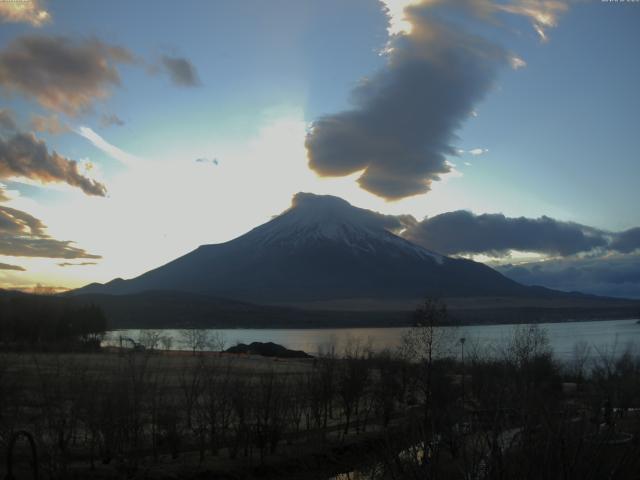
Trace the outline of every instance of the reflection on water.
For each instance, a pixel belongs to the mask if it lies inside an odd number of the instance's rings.
[[[333,346],[339,354],[350,341],[357,341],[377,352],[386,348],[393,349],[400,346],[404,334],[409,328],[331,328],[329,329],[217,329],[212,331],[221,333],[226,341],[227,347],[237,343],[266,342],[273,342],[295,350],[302,350],[314,355]],[[623,320],[555,323],[540,324],[546,331],[552,348],[557,358],[563,360],[568,360],[573,357],[576,343],[589,344],[594,354],[621,352],[630,344],[640,344],[640,326],[635,319]],[[466,338],[465,351],[493,349],[497,349],[512,337],[516,325],[486,325],[480,326],[440,327],[446,331],[446,336],[453,339]],[[139,339],[140,330],[120,330],[111,332],[106,343],[116,344],[119,335]],[[180,330],[163,330],[160,334],[173,337],[173,349],[182,349]]]

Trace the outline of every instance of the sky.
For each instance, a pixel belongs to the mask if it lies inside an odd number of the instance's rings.
[[[410,215],[413,220],[401,234],[426,248],[485,261],[519,282],[609,295],[640,297],[640,211],[638,207],[640,80],[640,3],[554,0],[315,0],[135,2],[0,0],[0,288],[31,289],[38,285],[62,289],[136,276],[205,244],[229,241],[288,208],[299,191],[336,195],[357,206],[390,215]]]

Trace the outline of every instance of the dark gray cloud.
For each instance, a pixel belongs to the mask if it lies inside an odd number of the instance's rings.
[[[483,254],[496,257],[506,256],[511,250],[534,252],[550,257],[543,261],[517,265],[493,265],[497,270],[516,281],[528,285],[539,285],[554,289],[628,298],[640,298],[640,254],[635,253],[640,247],[640,228],[633,228],[620,233],[610,232],[571,222],[564,222],[544,216],[536,219],[523,217],[512,218],[499,214],[486,214],[476,215],[468,211],[454,211],[428,218],[409,226],[401,235],[408,240],[434,251],[447,255],[470,254]]]
[[[210,158],[204,158],[200,157],[202,158],[197,158],[195,161],[198,163],[209,163],[216,166],[219,165],[219,160],[216,158],[208,159]]]
[[[363,170],[358,182],[363,189],[387,199],[397,199],[429,191],[431,183],[452,169],[445,158],[456,153],[454,146],[455,133],[469,116],[475,106],[489,91],[499,68],[508,63],[511,57],[506,51],[482,38],[465,32],[462,28],[436,20],[425,5],[405,9],[406,18],[412,25],[411,33],[393,37],[390,42],[387,66],[374,75],[362,81],[352,93],[353,109],[322,117],[314,122],[306,139],[309,166],[321,176],[342,176]]]
[[[5,206],[0,206],[0,255],[22,257],[38,257],[74,259],[78,258],[97,259],[102,257],[90,254],[84,250],[73,245],[72,241],[62,241],[51,238],[46,231],[46,226],[40,220],[25,212]]]
[[[535,219],[522,217],[510,218],[500,214],[486,214],[476,215],[468,211],[459,210],[427,218],[406,230],[402,235],[409,240],[441,254],[484,254],[492,256],[503,256],[514,250],[566,256],[589,251],[600,247],[607,248],[610,233],[575,223],[556,220],[545,216]]]
[[[34,115],[31,119],[31,126],[35,131],[40,132],[45,132],[53,135],[63,134],[72,130],[64,123],[60,121],[58,115],[45,116],[39,115]]]
[[[600,295],[630,298],[640,298],[640,255],[614,255],[604,257],[559,259],[521,265],[505,265],[494,267],[509,278],[527,285],[538,285],[565,291],[576,291]]]
[[[386,199],[397,199],[428,192],[432,183],[452,169],[445,157],[454,153],[455,133],[474,111],[474,107],[490,90],[499,67],[508,63],[514,69],[526,66],[524,61],[472,31],[485,32],[487,28],[501,26],[500,15],[514,15],[528,19],[542,40],[546,40],[546,30],[556,25],[558,16],[569,7],[564,0],[545,1],[529,0],[424,0],[404,9],[402,21],[411,26],[410,30],[392,36],[386,48],[387,65],[374,75],[361,81],[352,93],[353,108],[316,119],[306,138],[309,166],[322,176],[343,176],[362,171],[358,181],[362,188]],[[390,27],[395,33],[401,14],[388,2],[383,0],[393,17]]]
[[[0,178],[21,177],[32,179],[45,183],[54,182],[63,182],[79,188],[88,195],[105,196],[107,188],[102,184],[83,175],[79,171],[77,162],[66,158],[58,154],[54,151],[48,152],[46,144],[41,140],[37,139],[33,133],[18,133],[13,135],[8,139],[0,138]]]
[[[51,37],[35,35],[27,35],[13,40],[0,54],[0,85],[6,92],[22,94],[26,97],[33,98],[45,108],[73,115],[90,109],[94,101],[108,97],[111,88],[120,84],[120,77],[115,65],[134,62],[134,56],[127,50],[121,47],[106,44],[96,39],[91,39],[75,42],[65,37]]]
[[[12,110],[0,108],[0,130],[15,131],[17,127],[15,120],[15,116]]]
[[[115,114],[102,114],[100,121],[100,127],[105,128],[111,126],[122,126],[126,123]]]
[[[192,63],[188,60],[186,58],[163,55],[161,61],[165,71],[168,73],[173,84],[179,86],[192,87],[200,84],[199,78],[196,70]]]
[[[20,266],[3,263],[0,263],[0,270],[22,271],[26,271],[27,270]]]
[[[635,227],[619,233],[615,234],[611,243],[610,248],[613,250],[624,253],[630,253],[640,249],[640,227]]]

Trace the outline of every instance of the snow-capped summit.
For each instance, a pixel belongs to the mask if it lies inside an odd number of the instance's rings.
[[[246,235],[260,247],[274,246],[300,248],[305,244],[322,242],[341,243],[357,251],[374,253],[377,248],[396,248],[421,258],[432,258],[441,264],[443,256],[416,245],[394,234],[399,232],[415,221],[412,217],[405,216],[401,217],[386,215],[353,206],[339,197],[306,193],[298,193],[293,198],[291,207],[273,220],[254,229]]]
[[[515,283],[485,265],[466,260],[448,258],[420,247],[395,235],[416,220],[409,216],[391,216],[355,207],[338,197],[299,193],[294,196],[291,207],[268,222],[229,242],[203,246],[167,264],[131,280],[89,285],[78,291],[116,294],[135,293],[150,290],[170,290],[209,294],[232,299],[262,303],[285,303],[340,299],[414,299],[426,295],[451,296],[514,295],[524,294],[527,288]]]

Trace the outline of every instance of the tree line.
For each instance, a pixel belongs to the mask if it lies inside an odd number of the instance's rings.
[[[71,299],[45,295],[37,295],[3,292],[0,296],[0,345],[6,349],[37,349],[42,350],[63,349],[98,349],[102,338],[107,328],[107,321],[101,309],[94,305],[76,303]]]

